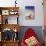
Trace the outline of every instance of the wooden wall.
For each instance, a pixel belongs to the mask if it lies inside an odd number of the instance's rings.
[[[9,28],[13,30],[14,32],[15,28],[18,32],[20,27],[19,25],[11,24],[2,24],[1,26],[0,24],[0,29],[1,31],[6,28]]]
[[[44,26],[46,26],[46,0],[43,1],[44,11]]]
[[[43,0],[43,4],[44,12],[44,42],[45,46],[46,46],[46,0]]]

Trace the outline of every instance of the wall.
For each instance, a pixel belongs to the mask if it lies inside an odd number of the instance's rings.
[[[43,11],[42,0],[30,0],[32,1],[28,0],[29,1],[25,0],[24,1],[20,0],[22,1],[21,8],[23,8],[23,10],[20,11],[21,15],[20,17],[21,19],[20,24],[23,26],[42,26],[43,24]],[[35,8],[35,19],[33,20],[28,21],[28,22],[24,19],[26,15],[24,14],[27,14],[25,9],[24,8],[24,6],[28,6],[29,5],[36,7]],[[23,2],[24,2],[24,3],[23,4]],[[22,17],[21,18],[21,16],[22,16]],[[23,21],[22,22],[22,20],[23,20]]]
[[[16,5],[20,7],[20,11],[19,24],[22,26],[43,26],[43,11],[42,0],[17,0],[18,5]],[[25,5],[26,6],[30,5],[28,6],[34,6],[35,8],[35,19],[33,20],[28,21],[28,23],[25,19],[25,17],[26,15],[24,14],[27,14],[25,9]],[[16,0],[8,0],[10,1],[6,0],[0,0],[0,6],[5,7],[3,6],[8,7],[6,6],[10,7],[8,6],[14,6],[15,3],[13,2]],[[20,20],[20,18],[21,18],[21,19]]]

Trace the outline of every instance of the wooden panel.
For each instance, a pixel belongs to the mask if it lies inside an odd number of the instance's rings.
[[[44,10],[44,26],[46,26],[46,0],[43,0],[43,4]]]
[[[8,41],[8,43],[6,40],[4,43],[3,41],[3,46],[18,46],[18,41],[14,41],[16,42],[12,41]]]
[[[2,42],[1,40],[0,45],[1,46],[18,46],[19,41],[7,41],[3,42],[5,41]]]
[[[17,10],[20,8],[18,7],[0,7],[0,10],[8,10],[6,9],[10,10],[14,9]]]
[[[15,28],[18,32],[20,28],[21,27],[17,24],[18,25],[12,24],[2,24],[1,26],[1,30],[6,29],[4,28],[9,28],[13,30],[14,32]]]
[[[45,46],[46,46],[46,0],[43,0],[43,4],[44,12],[44,42]]]

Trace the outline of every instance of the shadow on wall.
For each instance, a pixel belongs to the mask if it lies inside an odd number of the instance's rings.
[[[42,26],[21,26],[20,28],[19,35],[20,43],[22,39],[24,35],[24,34],[28,28],[31,28],[35,31],[40,42],[43,43],[43,33]]]

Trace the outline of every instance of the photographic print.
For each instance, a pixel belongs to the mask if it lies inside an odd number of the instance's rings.
[[[2,15],[9,15],[9,10],[2,10]]]
[[[33,20],[35,17],[35,10],[34,6],[25,6],[26,12],[26,17],[25,15],[26,20]]]

